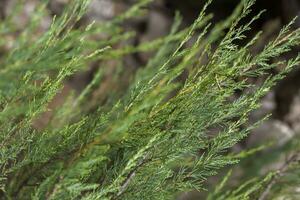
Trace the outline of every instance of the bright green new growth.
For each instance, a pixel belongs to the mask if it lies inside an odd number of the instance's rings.
[[[247,121],[250,112],[259,107],[259,101],[277,81],[281,79],[300,62],[300,56],[286,61],[271,62],[271,58],[276,58],[300,44],[300,30],[291,31],[292,22],[282,29],[276,38],[270,42],[262,51],[255,55],[251,54],[251,48],[259,38],[261,32],[241,46],[236,43],[245,39],[245,35],[260,14],[246,24],[239,23],[250,13],[254,0],[244,0],[227,20],[215,25],[210,23],[211,15],[206,14],[208,2],[195,21],[190,27],[180,30],[181,17],[177,14],[172,28],[168,36],[136,46],[122,46],[117,49],[115,44],[133,37],[134,33],[123,32],[122,22],[135,16],[143,14],[144,8],[151,0],[140,0],[131,9],[109,22],[94,23],[85,28],[73,29],[74,26],[84,14],[89,0],[74,0],[61,16],[54,18],[51,27],[42,35],[33,38],[45,12],[46,2],[42,2],[32,16],[28,26],[12,44],[12,48],[1,57],[0,83],[0,196],[4,199],[88,199],[92,200],[119,199],[173,199],[182,192],[205,189],[205,183],[208,178],[217,174],[220,169],[238,162],[246,152],[237,155],[225,153],[232,147],[248,135],[257,124],[249,125]],[[151,58],[146,66],[138,70],[127,89],[117,89],[111,94],[107,94],[106,101],[99,105],[90,104],[93,92],[103,81],[103,77],[110,68],[105,66],[106,61],[114,60],[121,65],[123,57],[131,53],[153,51],[157,51],[156,55]],[[71,94],[62,106],[52,111],[52,117],[44,127],[36,128],[33,123],[48,109],[48,105],[61,90],[66,79],[76,72],[86,69],[94,60],[103,64],[87,87],[78,95]],[[255,199],[264,194],[262,188],[266,187],[281,173],[272,173],[260,181],[251,181],[232,191],[223,192],[228,176],[220,184],[208,197],[208,199]],[[6,44],[5,36],[16,32],[11,16],[0,23],[0,45]],[[267,76],[261,86],[252,85],[248,79],[259,76]],[[268,75],[268,70],[278,66],[286,66],[278,75]],[[96,34],[103,34],[108,39],[101,41],[91,39]],[[231,98],[236,91],[248,90],[235,100]],[[116,75],[116,80],[121,79],[125,71]],[[179,78],[183,74],[188,74],[187,78]],[[194,41],[191,46],[187,45],[188,41]],[[20,8],[16,8],[15,16]]]

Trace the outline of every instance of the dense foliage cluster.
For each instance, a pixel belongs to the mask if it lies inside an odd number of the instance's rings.
[[[243,0],[229,18],[216,24],[211,24],[211,15],[205,12],[211,1],[208,1],[193,24],[187,28],[182,28],[180,14],[176,14],[170,35],[134,46],[124,41],[134,37],[134,32],[127,32],[122,23],[129,19],[144,14],[146,6],[152,0],[139,0],[132,8],[108,22],[93,23],[85,27],[77,26],[89,3],[89,0],[73,0],[61,16],[54,17],[50,27],[43,34],[37,30],[45,14],[47,2],[41,1],[24,30],[20,31],[14,24],[14,17],[22,11],[22,3],[15,7],[10,16],[0,23],[0,45],[3,50],[0,61],[0,199],[88,199],[92,200],[119,199],[174,199],[184,192],[197,190],[204,191],[209,178],[216,175],[222,169],[231,168],[242,159],[258,151],[261,147],[240,152],[231,152],[231,148],[246,137],[260,123],[248,124],[249,113],[259,107],[260,100],[271,88],[300,62],[300,55],[285,61],[280,59],[282,55],[288,52],[300,43],[300,30],[291,30],[293,21],[282,29],[276,38],[272,39],[259,53],[252,53],[251,48],[261,37],[262,31],[250,39],[245,36],[262,12],[246,22],[246,17],[251,11],[254,0]],[[292,152],[292,155],[283,167],[262,177],[258,176],[239,184],[237,188],[228,186],[231,171],[212,189],[208,191],[207,199],[275,199],[277,194],[288,193],[290,186],[300,181],[289,176],[299,177],[298,166],[298,143],[295,138],[282,153]],[[78,94],[74,92],[69,93],[63,104],[50,109],[49,105],[64,88],[65,82],[75,73],[85,70],[96,62],[97,68],[92,81]],[[156,52],[145,66],[141,66],[137,72],[128,72],[122,67],[125,56],[136,52]],[[114,75],[110,77],[117,86],[107,86],[110,91],[102,93],[102,101],[95,99],[93,94],[103,83],[108,72]],[[253,85],[250,80],[256,77],[266,77],[261,85]],[[7,35],[16,34],[16,38],[7,48]],[[283,68],[279,74],[269,74],[269,70],[279,66]],[[289,184],[280,185],[277,180],[286,178]],[[42,118],[43,124],[36,125]],[[49,117],[43,118],[46,113]]]

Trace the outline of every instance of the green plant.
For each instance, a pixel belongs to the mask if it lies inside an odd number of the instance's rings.
[[[259,107],[259,101],[277,81],[281,79],[299,63],[300,56],[285,61],[271,62],[271,58],[277,58],[299,44],[300,30],[291,30],[292,22],[283,28],[276,38],[268,43],[262,51],[256,54],[251,53],[251,48],[260,37],[261,31],[242,46],[237,43],[246,39],[245,34],[261,13],[246,23],[240,24],[250,12],[254,0],[243,0],[229,18],[213,26],[210,22],[211,15],[206,15],[206,9],[211,1],[207,3],[193,24],[189,27],[180,30],[181,18],[177,13],[169,35],[137,46],[125,45],[116,48],[117,44],[134,36],[134,32],[126,32],[122,27],[123,21],[144,13],[144,8],[151,0],[140,0],[129,10],[109,22],[93,23],[85,27],[73,28],[84,14],[89,0],[73,0],[60,17],[55,17],[49,29],[44,33],[38,35],[37,29],[45,13],[46,2],[41,1],[25,30],[18,34],[11,47],[1,55],[0,82],[0,178],[1,198],[7,199],[171,199],[183,192],[194,190],[203,190],[207,178],[216,175],[220,169],[238,163],[242,154],[231,154],[228,150],[248,135],[252,128],[260,123],[248,125],[247,121],[250,112]],[[43,127],[36,127],[35,123],[44,113],[48,112],[49,104],[62,89],[66,79],[78,71],[86,69],[93,62],[98,62],[101,66],[91,82],[79,95],[72,93],[65,99],[65,103],[51,111],[51,117]],[[246,199],[273,180],[271,174],[256,184],[245,184],[245,190],[238,189],[223,197],[220,193],[228,177],[221,184],[208,198],[215,199]],[[121,70],[123,57],[128,54],[143,51],[158,51],[144,67],[131,75]],[[107,66],[113,60],[116,66],[114,80],[121,83],[126,82],[123,87],[114,87],[113,92],[106,92],[105,101],[93,103],[93,92],[103,81],[104,75],[112,69]],[[0,45],[6,45],[6,36],[17,31],[12,19],[22,9],[16,8],[12,15],[0,23]],[[265,75],[265,81],[259,86],[251,84],[250,78]],[[272,75],[267,72],[276,66],[286,66],[279,74]],[[237,91],[248,90],[236,99],[231,98]],[[98,41],[92,37],[102,34],[105,39]],[[193,44],[188,47],[187,43],[192,40]],[[184,78],[180,78],[183,74],[189,74]]]

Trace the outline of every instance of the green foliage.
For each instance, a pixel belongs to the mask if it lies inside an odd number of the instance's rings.
[[[217,174],[219,170],[237,163],[242,157],[252,155],[256,150],[242,152],[238,155],[230,154],[229,149],[246,137],[257,124],[248,124],[249,113],[259,107],[259,101],[271,88],[300,62],[300,56],[285,61],[271,62],[273,58],[278,58],[300,43],[300,30],[291,30],[292,22],[283,28],[276,38],[268,43],[261,52],[254,54],[250,50],[262,33],[248,39],[244,36],[261,13],[245,24],[244,21],[251,10],[254,0],[243,0],[229,18],[215,25],[210,23],[211,15],[205,13],[211,1],[208,2],[190,27],[180,29],[181,18],[178,13],[168,36],[134,46],[127,44],[119,46],[117,44],[134,36],[133,32],[127,32],[121,27],[124,21],[144,13],[149,0],[138,1],[132,8],[108,22],[90,24],[86,27],[73,28],[85,13],[89,0],[74,0],[65,10],[61,16],[54,17],[50,28],[42,34],[37,34],[37,28],[43,19],[47,2],[42,1],[33,13],[26,29],[19,33],[8,51],[4,52],[0,59],[0,196],[4,199],[172,199],[182,192],[194,190],[204,190],[207,179]],[[133,52],[157,52],[147,64],[135,73],[129,75],[122,71],[114,77],[120,84],[127,74],[130,84],[107,93],[106,101],[92,104],[93,93],[105,80],[105,76],[111,69],[105,65],[111,60],[121,65],[125,56]],[[94,61],[101,65],[93,79],[79,95],[73,93],[66,99],[64,104],[51,111],[51,119],[42,127],[36,127],[35,123],[44,113],[49,112],[49,104],[62,89],[67,79],[75,73],[87,69]],[[281,173],[272,173],[264,178],[253,179],[235,189],[223,193],[229,174],[207,199],[250,199],[253,194],[263,193],[263,188],[268,186]],[[0,45],[6,44],[5,37],[17,31],[11,16],[0,23]],[[264,83],[258,86],[251,84],[251,77],[266,76]],[[282,65],[286,66],[279,74],[273,75],[269,74],[269,70]],[[248,90],[235,100],[231,98],[237,91]],[[96,35],[103,35],[104,39],[98,42],[92,38]],[[20,8],[16,8],[12,15],[17,15]],[[187,78],[182,78],[182,74],[187,74]],[[246,45],[237,45],[243,41]]]

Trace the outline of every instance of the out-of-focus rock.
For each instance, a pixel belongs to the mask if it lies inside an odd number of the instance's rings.
[[[24,29],[29,21],[30,20],[30,16],[34,11],[37,5],[37,1],[35,0],[28,0],[23,6],[23,8],[20,14],[21,15],[16,15],[14,19],[15,26],[20,30]],[[13,10],[16,5],[19,2],[12,0],[7,2],[5,10],[5,16],[9,16],[15,10]]]
[[[285,123],[278,120],[274,120],[273,119],[266,121],[253,131],[249,138],[247,142],[249,146],[253,146],[258,144],[261,142],[271,141],[276,142],[278,146],[280,146],[284,144],[288,141],[294,136],[295,132]]]
[[[264,122],[258,127],[254,129],[247,140],[247,146],[251,147],[256,145],[260,143],[261,140],[263,142],[270,141],[276,142],[277,146],[279,146],[283,145],[293,137],[295,133],[294,129],[293,129],[285,122],[281,121],[277,119],[272,119],[272,118]],[[250,121],[254,122],[261,119],[268,114],[273,112],[276,108],[275,98],[274,95],[274,91],[272,91],[266,95],[261,101],[261,107],[257,110],[252,113],[250,117]],[[299,112],[300,110],[300,104],[299,105]],[[299,98],[299,103],[300,103],[300,99]]]
[[[140,36],[139,43],[143,43],[144,42],[153,40],[157,38],[162,37],[168,34],[169,33],[172,22],[171,18],[170,17],[167,13],[160,10],[159,10],[154,9],[149,12],[149,16],[147,17],[146,26],[145,32]],[[153,53],[140,53],[140,56],[143,62],[147,62],[152,55],[153,57]]]
[[[102,21],[112,19],[115,14],[115,8],[114,3],[110,0],[93,0],[90,5],[89,7],[88,14],[89,20],[94,21],[92,20],[98,21]]]
[[[300,130],[300,95],[298,94],[294,99],[290,107],[290,111],[285,118],[285,120],[289,123],[293,130],[298,131]]]
[[[288,74],[288,75],[285,79],[279,82],[275,89],[275,94],[276,110],[274,114],[277,119],[284,120],[291,110],[291,105],[293,102],[293,100],[298,93],[300,88],[300,77],[299,79],[300,74],[300,70],[298,69],[297,69]]]
[[[89,6],[88,11],[85,18],[91,21],[102,21],[111,19],[115,14],[115,5],[116,3],[111,0],[92,0]],[[51,2],[50,0],[49,7],[50,9],[53,13],[54,14],[58,15],[63,12],[63,10],[70,0],[52,0]]]
[[[63,12],[63,10],[65,6],[69,1],[70,0],[51,0],[49,3],[49,8],[51,12],[52,10],[53,14],[58,15]]]
[[[276,104],[274,98],[274,91],[270,91],[261,101],[261,107],[253,112],[250,117],[251,122],[252,121],[256,121],[262,118],[268,114],[273,112],[276,107]]]

